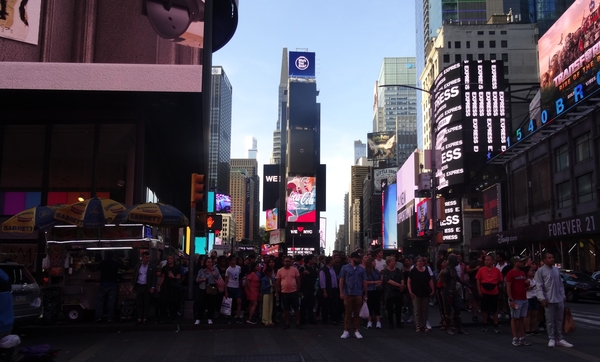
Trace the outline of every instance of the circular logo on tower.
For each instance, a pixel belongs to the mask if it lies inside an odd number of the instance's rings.
[[[308,68],[310,64],[308,59],[304,56],[300,56],[296,59],[295,63],[295,67],[296,65],[297,69],[302,70],[302,71],[308,69]]]

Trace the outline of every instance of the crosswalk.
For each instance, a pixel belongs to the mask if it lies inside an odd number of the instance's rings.
[[[600,330],[600,311],[595,313],[593,312],[573,311],[575,310],[571,309],[571,313],[576,324],[577,328],[581,328],[590,329]]]

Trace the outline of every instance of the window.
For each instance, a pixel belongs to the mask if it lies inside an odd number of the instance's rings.
[[[503,48],[507,48],[507,40],[501,40],[501,47]]]
[[[457,49],[461,48],[461,42],[459,41],[455,41],[454,43],[454,47]]]
[[[568,168],[569,167],[568,146],[569,145],[565,144],[555,149],[555,162],[556,172],[558,172]]]
[[[509,75],[509,67],[505,65],[504,68],[504,73],[505,75]]]
[[[470,48],[470,41],[466,41],[466,48]]]
[[[506,30],[502,30],[500,33],[502,34],[500,35],[506,35],[507,33],[507,31]]]
[[[520,190],[520,192],[514,192],[511,196],[512,200],[513,214],[516,217],[523,216],[527,215],[527,203],[528,197],[526,197],[526,193],[528,189],[527,184],[527,174],[525,168],[521,168],[518,170],[514,171],[511,176],[512,180],[512,190]]]
[[[592,173],[590,173],[577,177],[577,191],[578,203],[582,203],[594,200],[595,196],[594,193],[594,189]]]
[[[481,236],[481,224],[479,220],[473,220],[471,223],[471,237],[477,237]]]
[[[495,35],[495,31],[489,31],[489,35]]]
[[[478,30],[477,35],[484,35],[484,31],[479,31]]]
[[[490,60],[494,60],[496,59],[496,55],[495,53],[491,53],[490,56]]]
[[[570,181],[566,181],[566,182],[561,183],[556,186],[557,192],[557,207],[559,208],[563,208],[571,206],[571,190]]]
[[[478,48],[484,48],[484,41],[478,41]]]
[[[455,54],[455,61],[456,63],[461,62],[461,54]]]
[[[587,133],[575,139],[575,157],[576,163],[580,162],[589,158],[590,156],[590,140],[589,133]]]
[[[468,54],[466,55],[467,59],[468,60],[473,60],[473,54]]]
[[[447,43],[447,47],[450,48],[452,48],[451,43],[451,41],[448,41]]]
[[[443,62],[445,63],[449,63],[450,61],[450,55],[448,54],[444,54],[443,57]]]
[[[485,60],[485,55],[483,54],[478,54],[478,60]]]
[[[495,48],[496,46],[496,42],[495,40],[491,40],[490,42],[489,40],[489,44],[490,48]]]
[[[501,56],[501,60],[504,61],[508,61],[508,53],[502,53]]]

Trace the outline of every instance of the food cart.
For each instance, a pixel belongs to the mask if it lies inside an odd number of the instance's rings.
[[[84,228],[71,225],[62,225],[56,226],[46,232],[47,250],[47,256],[44,262],[44,269],[48,271],[49,286],[61,288],[62,310],[68,320],[74,321],[82,319],[85,311],[95,310],[100,276],[98,266],[108,250],[113,250],[115,258],[122,261],[126,268],[120,274],[117,308],[122,301],[135,299],[132,282],[133,268],[138,264],[142,252],[146,251],[150,252],[151,262],[155,263],[162,259],[165,244],[159,228],[141,224],[123,224],[121,225],[106,225],[101,228]]]

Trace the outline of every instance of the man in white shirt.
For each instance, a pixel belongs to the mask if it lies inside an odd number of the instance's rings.
[[[386,262],[383,258],[383,250],[379,250],[376,252],[375,259],[375,269],[379,272],[381,273],[386,266]]]
[[[134,271],[132,282],[136,295],[137,313],[138,317],[136,325],[142,324],[147,324],[147,319],[151,302],[151,297],[154,292],[156,284],[156,267],[150,263],[150,256],[149,252],[143,252],[141,258],[141,263],[137,265]]]
[[[230,265],[227,269],[225,275],[225,282],[227,287],[225,291],[225,298],[231,298],[235,301],[237,306],[236,323],[241,324],[242,322],[241,318],[242,296],[240,288],[240,281],[241,267],[236,264],[236,259],[234,256],[230,256],[229,259]]]

